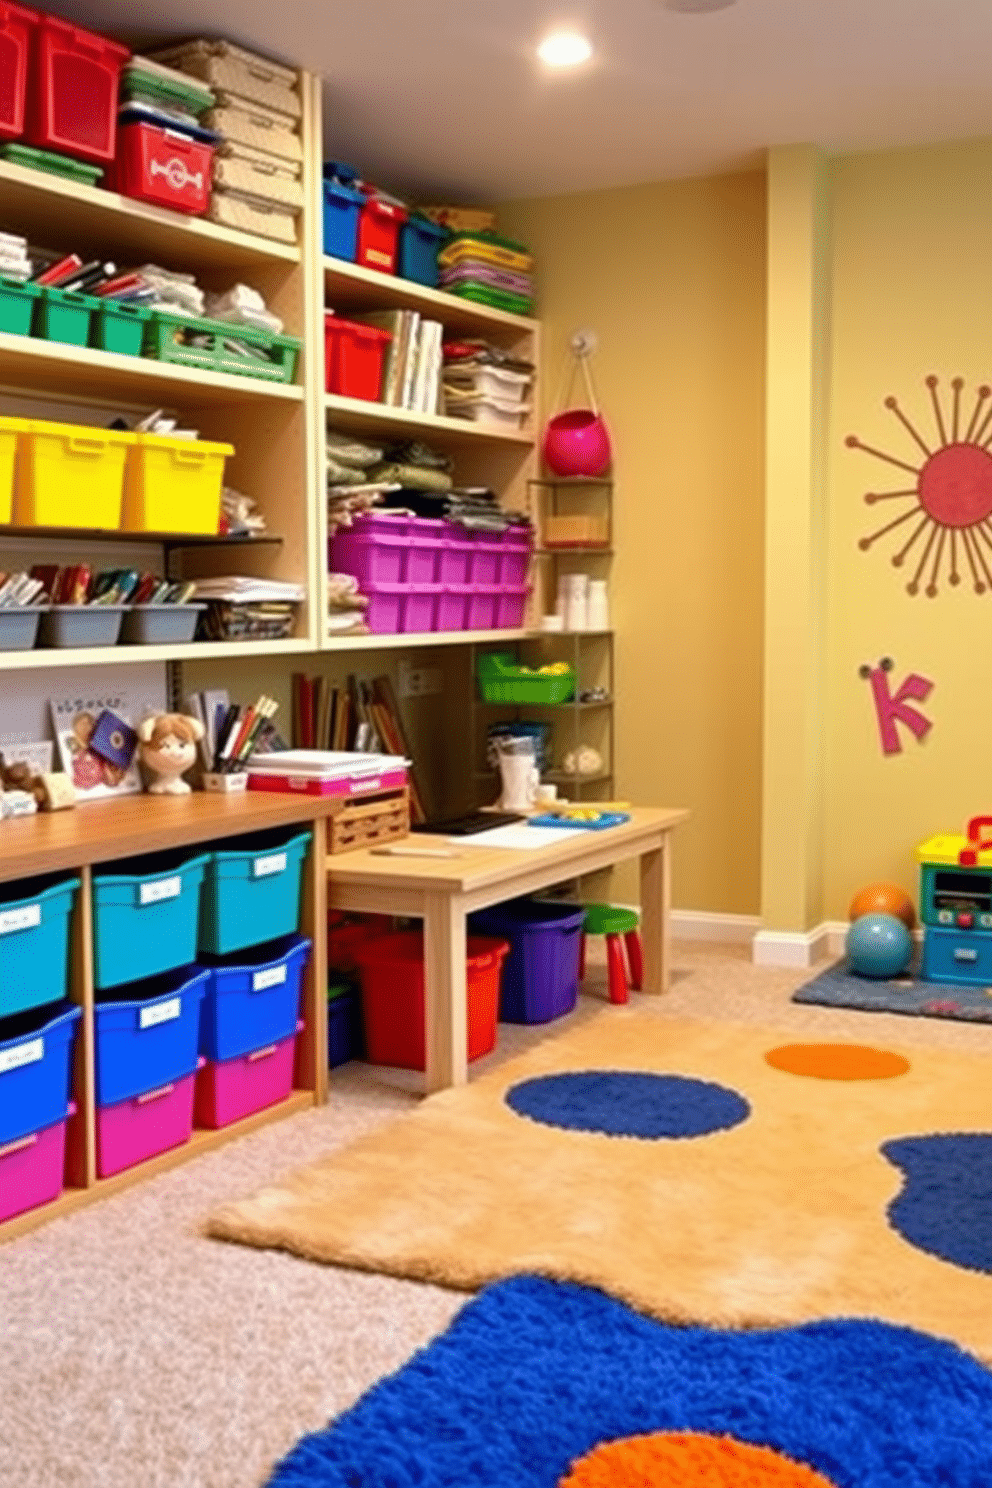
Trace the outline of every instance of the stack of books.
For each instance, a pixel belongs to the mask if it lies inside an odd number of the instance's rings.
[[[404,756],[336,751],[292,750],[251,756],[243,767],[248,772],[248,788],[252,790],[301,793],[322,796],[342,796],[367,795],[407,787],[409,762]]]
[[[442,322],[424,318],[417,311],[399,309],[355,314],[350,317],[354,321],[371,325],[388,332],[391,338],[384,358],[379,400],[388,405],[430,414],[441,411],[442,344],[444,332]]]

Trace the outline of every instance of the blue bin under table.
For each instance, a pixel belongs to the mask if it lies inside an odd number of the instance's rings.
[[[364,1029],[360,989],[350,984],[330,988],[327,1007],[328,1023],[328,1068],[335,1068],[353,1060],[365,1058]]]
[[[196,958],[202,887],[209,856],[206,852],[192,857],[186,852],[172,852],[131,859],[93,874],[95,986],[99,989],[130,983],[191,964]]]
[[[303,935],[293,935],[273,940],[261,946],[215,958],[203,958],[211,972],[201,1010],[199,1051],[207,1059],[218,1062],[237,1058],[295,1035],[300,1011],[302,973],[312,949],[312,941]]]
[[[66,998],[68,990],[69,921],[80,884],[79,877],[47,875],[33,879],[23,879],[0,886],[0,1018]]]
[[[100,1107],[132,1099],[158,1087],[187,1077],[197,1066],[201,1004],[212,973],[196,965],[116,989],[110,997],[99,1000],[94,1009],[95,1031],[96,1103]]]
[[[73,1040],[82,1009],[70,1002],[64,1001],[53,1006],[22,1013],[0,1021],[0,1146],[65,1120],[69,1102],[72,1066],[71,1060]]]
[[[469,916],[469,932],[508,940],[511,949],[503,968],[500,997],[500,1021],[527,1024],[543,1023],[570,1013],[576,1006],[584,906],[527,899],[504,902]]]
[[[235,845],[226,844],[212,851],[204,885],[199,950],[214,955],[222,955],[299,932],[302,900],[302,866],[312,836],[309,830],[290,835],[283,829],[238,838]]]
[[[445,229],[427,218],[410,217],[402,225],[400,231],[398,267],[398,276],[435,288],[439,280],[438,254],[450,234]]]
[[[354,262],[356,258],[359,221],[361,209],[365,199],[362,193],[338,181],[325,179],[323,183],[323,251],[327,255]]]

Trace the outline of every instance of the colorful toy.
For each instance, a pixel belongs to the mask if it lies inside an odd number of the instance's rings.
[[[893,915],[904,923],[911,932],[916,926],[916,911],[909,894],[899,886],[889,882],[880,881],[865,886],[854,895],[847,914],[852,922],[867,914],[876,913]]]
[[[973,817],[967,824],[966,835],[936,835],[920,845],[916,853],[921,866],[920,917],[925,928],[921,975],[927,980],[942,983],[984,986],[992,985],[992,838],[986,836],[992,826],[991,817]]]
[[[894,915],[885,913],[868,913],[854,920],[847,933],[845,946],[850,969],[854,974],[873,979],[886,979],[898,976],[906,970],[912,957],[913,943],[909,931],[903,921]]]
[[[138,730],[140,760],[152,777],[147,789],[150,794],[187,794],[192,788],[181,776],[194,765],[196,757],[196,745],[204,735],[204,726],[198,719],[179,714],[160,714],[146,719]]]

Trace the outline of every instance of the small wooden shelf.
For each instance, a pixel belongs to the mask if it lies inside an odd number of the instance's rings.
[[[483,305],[410,280],[383,273],[325,255],[323,259],[325,293],[334,312],[378,308],[407,308],[443,321],[446,330],[466,334],[477,335],[492,331],[515,332],[521,336],[533,334],[537,328],[537,320]]]
[[[20,670],[50,670],[69,667],[96,666],[193,661],[223,658],[236,659],[245,657],[289,655],[314,651],[314,642],[308,637],[291,637],[280,639],[240,639],[229,641],[196,641],[180,645],[138,645],[118,644],[113,646],[85,648],[39,648],[22,651],[0,651],[0,672]]]
[[[376,402],[325,394],[325,407],[329,420],[335,428],[349,432],[407,436],[418,433],[428,436],[444,436],[445,446],[518,446],[527,450],[533,445],[534,433],[532,429],[504,430],[494,426],[462,419],[420,412],[391,406]]]
[[[409,633],[327,636],[323,649],[332,650],[368,650],[483,643],[506,641],[511,642],[531,637],[535,633],[525,629],[503,629],[505,630]]]
[[[22,526],[0,526],[0,547],[6,538],[46,541],[120,542],[130,546],[146,544],[175,548],[204,546],[242,549],[255,546],[282,546],[282,536],[267,533],[254,536],[221,534],[192,534],[149,532],[126,532],[119,529]]]

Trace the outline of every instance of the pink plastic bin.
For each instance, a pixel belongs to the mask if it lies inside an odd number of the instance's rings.
[[[500,550],[498,580],[502,586],[520,586],[526,584],[532,549],[531,534],[522,528],[515,529],[511,528],[503,534]]]
[[[496,614],[499,591],[498,586],[473,584],[469,586],[466,617],[466,629],[471,631],[482,630],[490,630],[496,628]]]
[[[65,1151],[67,1119],[76,1113],[76,1105],[70,1101],[66,1119],[0,1147],[0,1222],[26,1211],[52,1201],[60,1195],[64,1187]]]
[[[502,543],[500,534],[476,532],[471,534],[469,582],[474,585],[492,586],[499,582],[500,559]]]
[[[441,560],[444,550],[444,520],[413,517],[409,519],[407,531],[406,568],[404,574],[405,581],[410,584],[433,584],[440,581]]]
[[[438,599],[436,619],[436,630],[446,632],[461,631],[466,628],[468,585],[464,584],[449,585],[445,584]]]
[[[524,618],[528,593],[528,585],[502,586],[496,604],[495,628],[517,629],[522,627]]]
[[[24,132],[28,68],[32,32],[38,18],[36,12],[14,4],[0,3],[0,140],[18,139]]]
[[[445,534],[439,562],[438,577],[443,584],[466,584],[469,579],[469,568],[472,545],[462,530],[449,527]],[[462,535],[455,536],[456,531]]]
[[[107,1177],[187,1142],[192,1132],[195,1071],[187,1077],[115,1105],[101,1107],[96,1110],[96,1148],[98,1177]],[[206,1062],[201,1058],[197,1064],[201,1066]]]
[[[130,55],[129,50],[97,34],[79,28],[52,15],[41,14],[38,21],[31,66],[28,96],[28,139],[31,144],[47,150],[62,152],[99,164],[109,163],[115,158],[118,84],[121,67]]]
[[[377,514],[356,518],[352,527],[338,530],[331,541],[330,572],[354,575],[361,583],[394,584],[402,581],[404,562],[406,558],[408,518],[398,515]]]
[[[289,1037],[234,1059],[208,1064],[197,1074],[195,1085],[194,1119],[196,1127],[212,1129],[223,1127],[288,1098],[292,1090],[296,1036]],[[297,1022],[297,1034],[302,1031],[304,1024]]]
[[[431,632],[436,628],[436,617],[438,604],[442,593],[442,586],[435,584],[408,586],[406,594],[401,604],[401,630],[405,633],[421,634]]]

